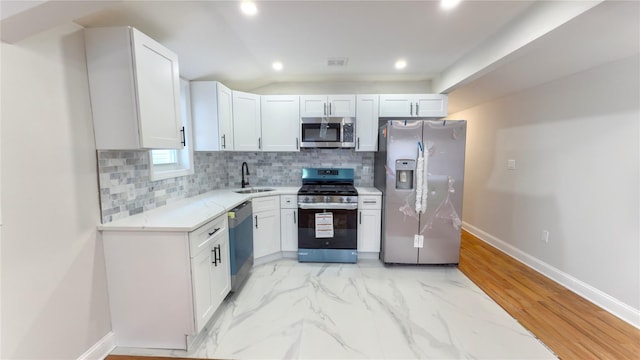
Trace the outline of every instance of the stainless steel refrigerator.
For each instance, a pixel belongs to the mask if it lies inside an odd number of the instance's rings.
[[[381,257],[384,263],[419,264],[459,264],[465,153],[466,133],[466,120],[390,120],[380,121],[378,151],[375,155],[374,184],[383,194],[382,234]]]

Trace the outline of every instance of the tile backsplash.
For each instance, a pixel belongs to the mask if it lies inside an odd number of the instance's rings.
[[[229,152],[228,165],[229,187],[240,187],[241,181],[241,165],[245,160],[249,167],[250,174],[249,179],[251,186],[296,186],[301,185],[301,168],[307,167],[355,168],[355,186],[373,186],[373,173],[374,153],[370,152],[364,153],[356,152],[352,149],[303,149],[299,152],[259,152],[255,153],[247,152]],[[368,173],[364,174],[364,167],[368,167]]]
[[[355,186],[373,186],[373,174],[374,152],[356,152],[352,149],[304,149],[296,153],[243,152],[194,152],[194,174],[165,180],[151,181],[149,177],[149,168],[150,164],[148,151],[97,151],[102,222],[106,223],[155,208],[160,207],[177,200],[194,196],[216,189],[240,187],[242,162],[247,161],[250,172],[249,180],[251,186],[296,186],[301,184],[301,168],[306,167],[334,167],[355,168]]]

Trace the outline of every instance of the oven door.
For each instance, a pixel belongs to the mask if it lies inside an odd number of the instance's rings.
[[[299,204],[298,231],[298,249],[324,249],[357,250],[357,204],[350,204],[344,208],[337,209],[327,207],[326,209],[320,208],[320,204]]]
[[[318,122],[307,122],[303,121],[301,125],[301,136],[302,140],[301,145],[303,147],[340,147],[342,142],[341,133],[341,124],[336,122],[330,122],[326,123]]]

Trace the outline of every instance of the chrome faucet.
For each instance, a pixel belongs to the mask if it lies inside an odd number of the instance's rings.
[[[247,175],[247,176],[250,175],[248,165],[246,162],[243,162],[241,168],[241,172],[242,178],[241,183],[241,187],[244,188],[249,185],[249,182],[248,177],[245,182],[245,175]],[[245,174],[245,170],[246,170],[246,174]]]

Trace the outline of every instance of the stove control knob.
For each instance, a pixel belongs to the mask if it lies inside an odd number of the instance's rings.
[[[345,202],[349,202],[352,200],[348,197],[345,197],[343,201]]]
[[[331,201],[331,197],[329,196],[325,196],[325,202],[327,202],[327,203]]]
[[[308,196],[304,198],[304,202],[307,203],[310,201],[309,197]]]

